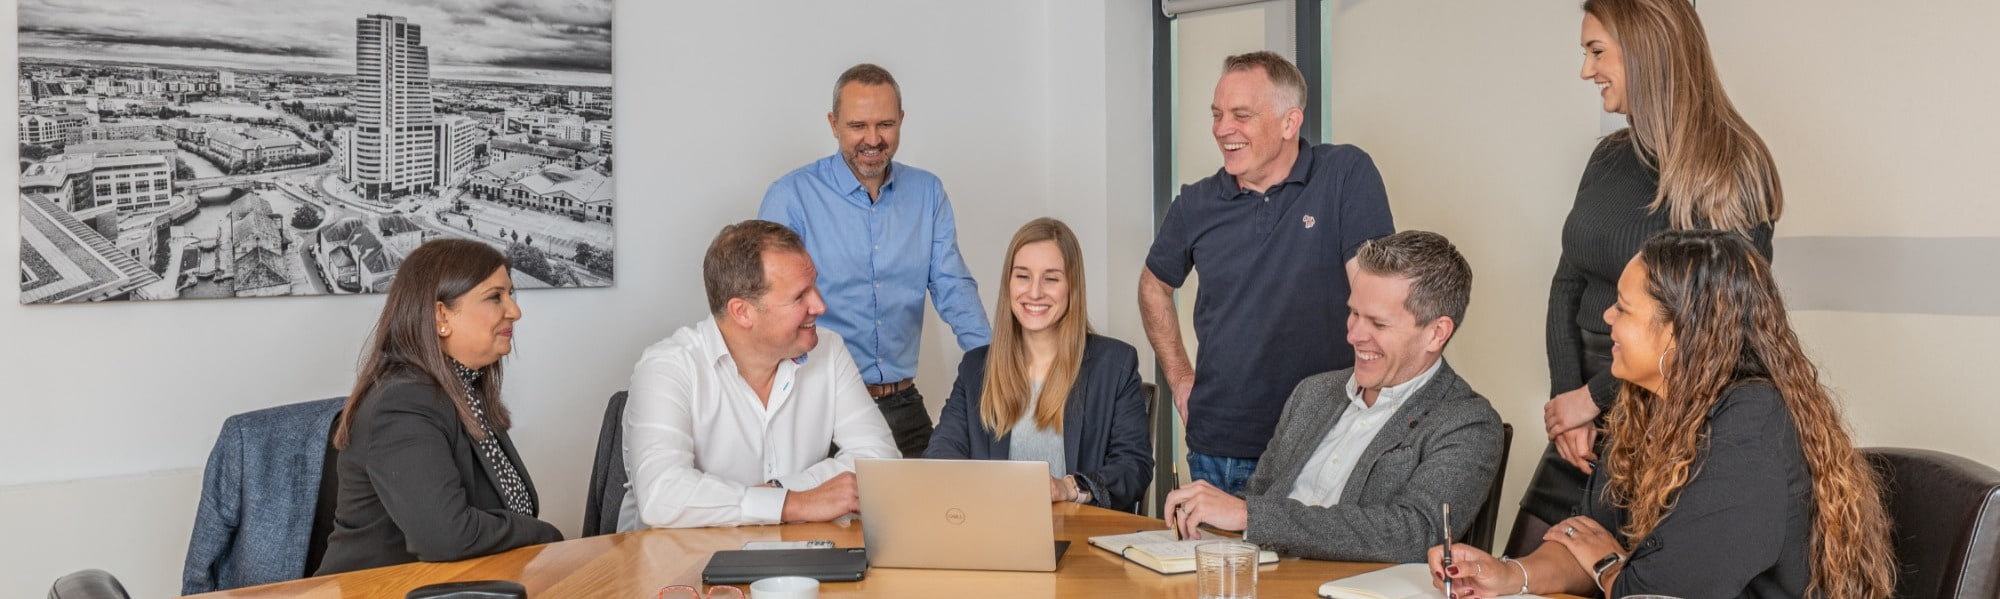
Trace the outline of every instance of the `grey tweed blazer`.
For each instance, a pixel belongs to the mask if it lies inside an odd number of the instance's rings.
[[[1422,562],[1428,548],[1442,543],[1440,504],[1452,505],[1451,530],[1461,537],[1481,506],[1491,482],[1501,464],[1502,422],[1489,403],[1443,362],[1431,380],[1407,401],[1369,444],[1344,487],[1340,503],[1329,507],[1310,506],[1288,498],[1304,465],[1349,406],[1344,389],[1353,369],[1324,373],[1303,379],[1288,399],[1273,436],[1246,487],[1247,540],[1290,555],[1314,559],[1375,562]]]

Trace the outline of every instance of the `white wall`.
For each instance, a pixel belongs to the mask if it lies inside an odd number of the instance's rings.
[[[1983,378],[2000,362],[1992,341],[2000,338],[2000,307],[1987,285],[2000,279],[2000,168],[2000,81],[1993,77],[2000,53],[1992,38],[2000,29],[2000,4],[1986,0],[1946,0],[1910,3],[1828,0],[1804,8],[1744,0],[1703,0],[1699,3],[1728,89],[1745,116],[1770,144],[1784,178],[1788,206],[1779,227],[1774,269],[1784,283],[1789,272],[1847,273],[1812,289],[1859,294],[1863,288],[1890,285],[1892,303],[1867,312],[1823,310],[1794,311],[1794,326],[1823,371],[1823,380],[1846,399],[1847,418],[1865,444],[1929,448],[1961,454],[2000,467],[2000,404]],[[1815,246],[1839,248],[1840,241],[1926,249],[1942,238],[1968,239],[1980,256],[1924,255],[1891,273],[1822,261],[1822,256],[1786,251],[1786,237],[1816,237]],[[1924,314],[1925,295],[1971,293],[1987,310],[1972,314]],[[1772,43],[1772,31],[1784,31],[1784,43]],[[1792,294],[1791,301],[1825,300]]]
[[[506,399],[518,415],[514,436],[539,484],[545,517],[573,536],[581,520],[583,493],[605,397],[624,386],[639,349],[704,316],[698,257],[721,225],[753,216],[764,187],[780,173],[835,151],[824,118],[834,77],[853,62],[874,61],[894,71],[904,87],[908,120],[898,158],[940,174],[958,212],[961,246],[990,311],[1000,255],[1018,224],[1048,213],[1068,219],[1086,243],[1092,278],[1091,313],[1101,332],[1142,341],[1130,291],[1150,228],[1150,28],[1145,4],[1115,0],[964,4],[902,0],[861,3],[620,3],[617,10],[620,275],[615,289],[526,291],[518,348],[510,362]],[[88,567],[110,569],[140,597],[174,594],[206,452],[228,414],[344,392],[379,297],[337,297],[22,307],[6,291],[0,304],[0,565],[0,596],[39,596],[59,574]],[[926,330],[919,384],[935,410],[948,393],[959,350],[933,315]],[[0,240],[16,236],[17,203],[0,201]],[[13,53],[16,10],[3,10],[0,52]],[[18,263],[18,244],[0,242],[0,265]]]
[[[1586,159],[1595,142],[1599,112],[1594,88],[1576,78],[1581,53],[1574,44],[1581,15],[1574,2],[1501,3],[1472,1],[1328,2],[1331,36],[1328,44],[1332,141],[1355,144],[1369,152],[1383,173],[1398,229],[1429,229],[1451,238],[1475,270],[1472,301],[1466,320],[1446,354],[1453,366],[1517,428],[1504,493],[1499,535],[1503,540],[1534,463],[1547,441],[1537,433],[1549,385],[1542,339],[1548,284],[1559,254],[1559,233]]]
[[[1559,252],[1559,232],[1598,130],[1598,95],[1580,78],[1579,11],[1575,2],[1536,3],[1424,0],[1328,2],[1331,123],[1335,141],[1358,144],[1373,154],[1387,181],[1398,227],[1437,230],[1454,240],[1476,271],[1473,306],[1448,358],[1517,428],[1503,500],[1503,537],[1545,440],[1537,433],[1549,389],[1542,343],[1547,286]],[[1776,155],[1788,196],[1787,211],[1777,230],[1779,274],[1813,265],[1814,255],[1786,252],[1786,238],[1805,236],[2000,238],[1996,198],[1999,124],[2000,84],[1985,75],[2000,56],[1988,39],[2000,26],[2000,6],[1985,0],[1908,3],[1703,0],[1699,3],[1725,87]],[[1794,310],[1792,320],[1830,385],[1844,399],[1860,444],[1935,448],[2000,465],[2000,437],[1989,430],[2000,409],[1976,374],[1991,370],[2000,317]],[[1945,291],[1951,280],[1940,276],[1911,294]],[[1948,273],[1990,279],[1991,273]]]

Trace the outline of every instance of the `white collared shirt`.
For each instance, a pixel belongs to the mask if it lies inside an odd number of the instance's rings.
[[[1345,386],[1348,404],[1340,419],[1324,438],[1303,467],[1288,498],[1310,505],[1326,507],[1338,504],[1347,483],[1362,454],[1406,400],[1425,385],[1439,369],[1440,358],[1421,374],[1399,385],[1383,388],[1372,407],[1364,402],[1357,382],[1351,375]]]
[[[840,336],[825,328],[818,328],[819,343],[805,355],[781,362],[772,382],[767,406],[740,374],[712,316],[647,348],[634,368],[623,423],[623,453],[630,480],[618,521],[620,531],[649,527],[697,527],[779,523],[787,491],[808,490],[843,472],[852,472],[855,458],[898,458],[901,454],[882,415],[867,393],[856,366]],[[784,488],[758,486],[775,478]],[[839,446],[838,455],[827,457],[830,444]]]

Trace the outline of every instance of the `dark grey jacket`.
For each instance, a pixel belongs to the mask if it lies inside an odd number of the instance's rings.
[[[1488,401],[1473,390],[1444,362],[1431,380],[1404,404],[1368,445],[1343,489],[1340,503],[1329,507],[1309,506],[1288,497],[1304,465],[1349,406],[1344,389],[1353,369],[1324,373],[1303,379],[1288,400],[1274,434],[1246,488],[1248,515],[1247,540],[1291,555],[1314,559],[1375,562],[1421,562],[1428,548],[1442,543],[1440,505],[1452,505],[1451,531],[1461,537],[1481,506],[1502,459],[1502,422]]]
[[[474,439],[459,419],[450,398],[433,383],[406,377],[381,381],[357,407],[349,433],[349,445],[338,459],[339,489],[334,525],[319,575],[418,561],[455,561],[504,551],[523,546],[563,540],[554,525],[507,509],[491,467],[479,455]],[[530,495],[535,496],[533,482],[505,430],[495,430],[499,445],[515,466]]]

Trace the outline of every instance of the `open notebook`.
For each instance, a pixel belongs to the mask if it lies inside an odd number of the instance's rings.
[[[1092,545],[1120,555],[1126,559],[1162,574],[1174,574],[1192,572],[1196,569],[1195,546],[1219,539],[1176,540],[1173,533],[1168,530],[1154,530],[1123,534],[1092,537],[1088,540]],[[1279,555],[1271,551],[1261,551],[1259,557],[1260,564],[1275,563]]]
[[[1399,564],[1398,565],[1368,573],[1325,583],[1318,588],[1318,596],[1330,599],[1440,599],[1443,595],[1434,585],[1426,563]],[[1519,595],[1523,597],[1540,597],[1535,595]]]

